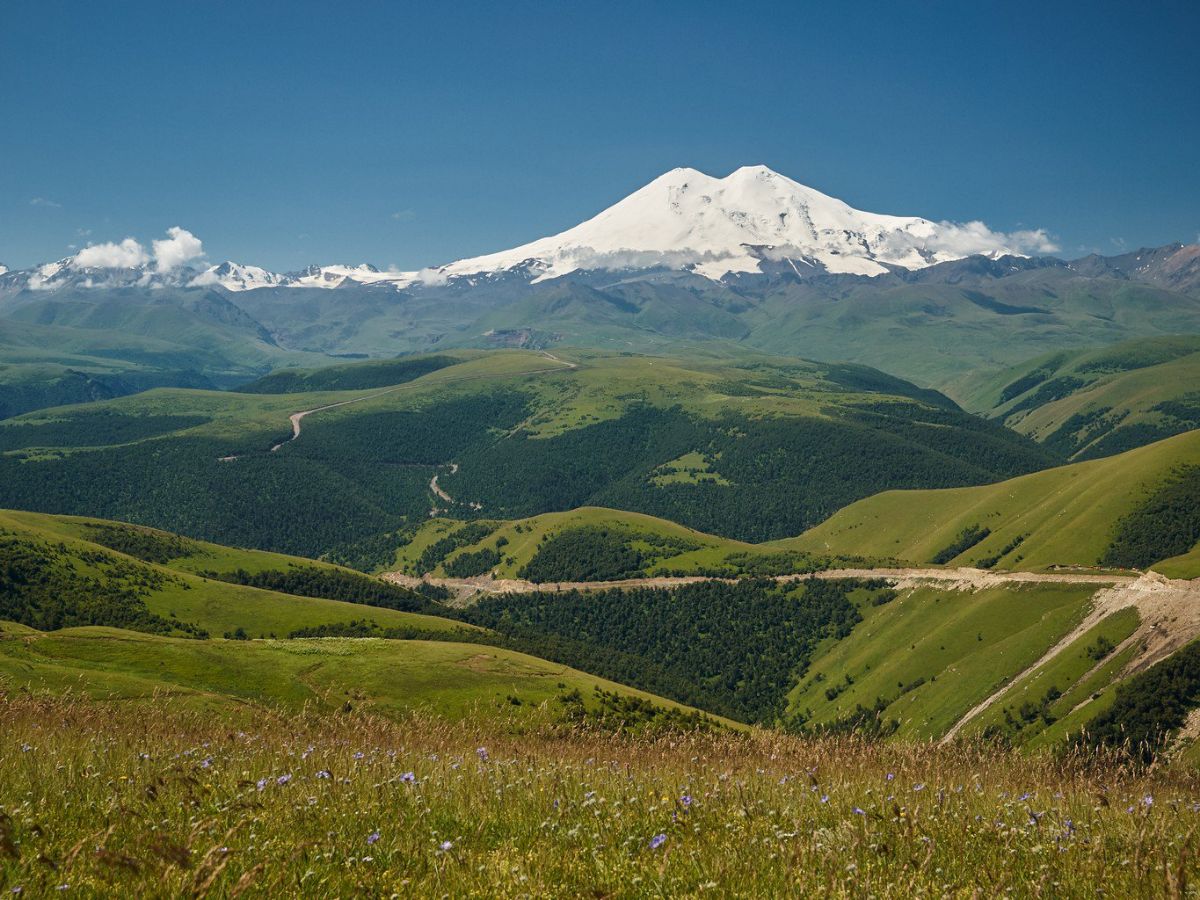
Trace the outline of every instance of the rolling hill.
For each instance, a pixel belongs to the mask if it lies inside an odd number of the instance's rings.
[[[775,542],[775,547],[811,553],[890,558],[911,562],[1030,569],[1066,566],[1132,565],[1143,568],[1183,553],[1188,561],[1200,537],[1195,471],[1200,470],[1200,432],[1193,431],[1114,456],[1058,467],[990,485],[936,491],[887,491],[853,504],[797,538]],[[1200,575],[1188,562],[1174,562],[1171,569],[1175,577]]]
[[[979,373],[950,388],[967,409],[997,420],[1072,459],[1089,459],[1113,454],[1199,427],[1200,421],[1200,336],[1178,336],[1127,341],[1105,348],[1054,353],[996,373]]]
[[[1057,459],[1026,438],[963,412],[943,396],[866,367],[757,357],[673,359],[577,351],[552,355],[521,351],[452,354],[455,362],[414,378],[410,361],[356,364],[328,376],[296,375],[311,384],[369,371],[372,388],[292,394],[157,390],[118,400],[31,413],[0,425],[0,504],[49,512],[99,515],[146,524],[205,539],[314,556],[326,554],[369,570],[385,563],[398,543],[394,534],[448,508],[458,517],[512,519],[595,504],[645,513],[738,540],[758,541],[794,535],[856,499],[889,488],[980,484],[1053,465]],[[288,417],[306,414],[294,440]]]

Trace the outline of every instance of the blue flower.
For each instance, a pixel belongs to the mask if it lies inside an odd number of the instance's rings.
[[[284,774],[277,777],[276,782],[278,786],[283,786],[289,783],[292,779],[292,774]]]
[[[367,838],[368,845],[374,845],[380,838],[380,833],[376,830],[371,833]]]
[[[439,848],[442,852],[447,852],[451,850],[453,846],[453,842],[449,840],[445,840],[440,843]]]
[[[415,783],[416,780],[414,772],[407,772],[402,774],[400,778],[401,782],[406,783]]]
[[[661,847],[667,840],[665,833],[661,833],[652,837],[649,843],[650,849],[655,850]]]
[[[316,777],[319,779],[331,779],[331,771],[323,769],[316,772]]]
[[[689,808],[693,802],[693,797],[689,794],[684,794],[681,798],[680,802],[685,809]]]
[[[852,812],[857,815],[865,816],[868,814],[864,810],[856,806],[857,807],[853,807]]]

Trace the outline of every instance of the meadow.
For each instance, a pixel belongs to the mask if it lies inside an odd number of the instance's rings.
[[[774,733],[680,732],[634,735],[549,723],[516,727],[501,721],[277,711],[256,705],[218,713],[159,697],[153,707],[14,693],[0,702],[0,890],[12,895],[237,896],[729,896],[1182,896],[1193,891],[1200,816],[1200,775],[1184,768],[1132,769],[1114,757],[1006,753],[982,744],[880,744],[852,736],[800,739]]]

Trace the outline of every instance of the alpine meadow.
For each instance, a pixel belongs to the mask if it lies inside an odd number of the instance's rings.
[[[0,894],[16,898],[675,897],[1200,897],[1200,222],[1198,10],[1189,4],[832,6],[767,2],[552,5],[213,2],[197,8],[57,0],[7,10],[0,38],[0,440]]]

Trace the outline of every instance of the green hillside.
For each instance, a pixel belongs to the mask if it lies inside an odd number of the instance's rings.
[[[1105,348],[1056,352],[995,373],[986,372],[973,375],[949,387],[950,393],[970,410],[998,420],[1061,454],[1080,460],[1106,456],[1200,427],[1200,336],[1141,338]]]
[[[962,412],[943,396],[866,367],[749,357],[734,361],[702,357],[691,360],[575,352],[502,351],[452,357],[457,361],[411,379],[410,362],[339,368],[332,379],[304,374],[304,383],[332,383],[357,371],[379,386],[391,366],[400,384],[288,395],[159,390],[106,402],[30,413],[0,425],[0,502],[6,506],[134,521],[217,542],[334,558],[368,570],[386,564],[397,543],[390,536],[427,519],[434,509],[460,518],[516,519],[591,505],[641,512],[736,540],[761,541],[797,534],[855,500],[886,489],[982,484],[1052,465],[1057,459],[1026,438]],[[290,415],[309,410],[298,439],[291,441]]]
[[[166,635],[219,636],[240,631],[250,637],[273,635],[285,637],[294,630],[339,624],[356,619],[372,619],[382,627],[427,631],[451,631],[461,625],[427,612],[437,609],[426,597],[327,564],[266,553],[216,546],[142,528],[98,520],[58,517],[14,511],[0,511],[0,617],[43,629],[95,624],[113,625]],[[271,576],[291,593],[223,581],[239,572]],[[340,594],[357,602],[327,599]]]
[[[484,520],[469,522],[436,517],[396,536],[402,543],[393,558],[382,563],[379,570],[437,577],[470,577],[487,573],[497,578],[519,578],[538,582],[610,580],[642,576],[710,574],[737,575],[797,573],[825,566],[827,558],[794,551],[781,551],[771,545],[750,544],[698,531],[658,517],[597,507],[586,507],[510,521]]]
[[[1192,520],[1200,502],[1183,497],[1177,503],[1177,515],[1166,508],[1165,517],[1153,518],[1160,492],[1169,488],[1179,474],[1200,465],[1200,432],[1190,432],[1115,456],[1073,464],[985,486],[931,491],[888,491],[850,505],[825,522],[794,539],[775,542],[776,547],[820,554],[893,558],[914,563],[944,562],[955,565],[988,565],[1006,569],[1043,569],[1055,565],[1095,566],[1105,562],[1115,541],[1119,550],[1140,543],[1139,533],[1152,535],[1150,558],[1139,561],[1144,566],[1171,555],[1184,554],[1200,540],[1200,525]],[[1174,561],[1171,571],[1177,575],[1200,576],[1200,568],[1191,568],[1195,555]],[[1153,556],[1157,544],[1161,555]]]
[[[193,641],[100,627],[71,628],[46,634],[12,624],[0,624],[0,684],[5,690],[70,691],[99,699],[150,701],[163,694],[234,712],[245,702],[280,709],[308,709],[328,713],[347,708],[390,715],[424,711],[451,719],[549,718],[563,713],[563,704],[551,703],[542,711],[536,707],[578,689],[591,709],[603,708],[594,694],[597,687],[623,698],[638,698],[661,710],[679,709],[679,705],[534,657],[494,647],[446,642],[327,638],[314,640]]]
[[[1065,585],[1022,586],[1003,586],[973,591],[944,590],[932,587],[909,590],[884,605],[866,608],[855,631],[820,654],[788,698],[788,711],[804,727],[865,725],[896,720],[896,736],[923,739],[942,736],[966,712],[1028,666],[1032,665],[1083,617],[1095,586]]]

